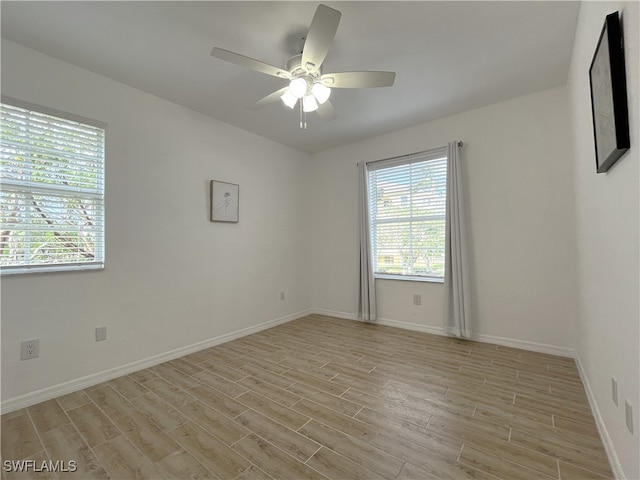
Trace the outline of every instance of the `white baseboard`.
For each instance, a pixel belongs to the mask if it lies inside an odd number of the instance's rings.
[[[313,312],[310,309],[288,315],[253,326],[215,337],[140,360],[106,370],[22,395],[8,399],[2,402],[0,412],[4,414],[95,385],[137,371],[157,365],[201,350],[239,338],[309,315]]]
[[[575,358],[575,349],[542,343],[523,340],[488,335],[480,334],[472,335],[472,340],[504,346],[553,355],[571,358]]]
[[[537,352],[572,358],[576,357],[574,349],[523,340],[480,334],[474,334],[471,339],[478,342],[494,344],[527,350]],[[443,336],[447,336],[443,328],[427,325],[382,318],[378,318],[374,323],[384,325]],[[358,320],[356,314],[328,310],[324,309],[313,309],[311,313],[352,320]]]
[[[327,316],[344,319],[360,321],[355,314],[347,313],[343,312],[324,309],[319,309],[315,308],[311,310],[311,314],[314,314]]]
[[[612,441],[609,435],[591,387],[579,354],[576,352],[575,359],[576,365],[586,393],[599,433],[607,454],[609,462],[616,480],[623,480],[626,478]]]

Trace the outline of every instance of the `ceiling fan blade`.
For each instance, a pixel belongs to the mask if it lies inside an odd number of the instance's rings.
[[[247,109],[252,110],[257,110],[263,107],[268,104],[278,101],[285,92],[289,87],[287,86],[270,94],[255,102],[247,107]]]
[[[290,79],[291,75],[288,71],[254,59],[249,57],[216,47],[214,47],[209,54],[212,56],[240,66],[247,67],[256,71],[281,78]]]
[[[320,77],[322,83],[331,88],[360,88],[383,87],[393,86],[396,74],[395,72],[373,71],[363,71],[361,72],[346,72],[326,74]]]
[[[318,71],[326,56],[331,46],[339,24],[341,16],[340,12],[324,5],[320,4],[316,10],[307,34],[302,54],[301,63],[302,68],[311,73]]]
[[[324,120],[328,121],[333,120],[337,118],[337,114],[331,102],[327,100],[324,104],[319,104],[318,108],[316,111],[320,117]]]

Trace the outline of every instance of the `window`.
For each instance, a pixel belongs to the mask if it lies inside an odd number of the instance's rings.
[[[36,111],[30,105],[24,108],[8,104],[3,100],[0,109],[0,265],[2,274],[99,268],[104,267],[104,152],[105,134],[103,126],[87,124]]]
[[[446,179],[447,159],[446,147],[424,153],[400,158],[368,163],[368,187],[370,219],[370,231],[374,274],[381,276],[398,276],[431,278],[440,279],[444,278]]]

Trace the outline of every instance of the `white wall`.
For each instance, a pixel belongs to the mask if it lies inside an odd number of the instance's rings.
[[[3,40],[2,45],[2,94],[106,122],[106,269],[100,272],[35,274],[2,277],[2,402],[26,394],[269,321],[295,316],[309,309],[305,183],[308,178],[308,156],[301,153],[126,86]],[[240,222],[236,224],[211,223],[208,219],[209,180],[214,179],[240,184]],[[27,361],[18,359],[21,339],[40,338],[40,358]],[[98,326],[108,326],[108,341],[96,344],[93,330]],[[280,291],[286,291],[286,300],[280,301]]]
[[[609,450],[613,447],[620,463],[613,462],[616,473],[630,479],[640,479],[640,393],[640,380],[639,237],[640,196],[639,191],[639,91],[640,78],[638,66],[640,55],[638,36],[640,21],[637,2],[584,2],[581,7],[569,77],[570,101],[572,116],[575,159],[578,250],[579,315],[580,321],[578,353],[587,381],[606,429],[604,437]],[[630,119],[631,148],[607,174],[596,174],[588,70],[606,15],[617,10],[621,12],[624,34]],[[624,399],[629,400],[633,407],[635,422],[633,436],[625,427]],[[615,406],[611,397],[611,377],[616,377],[619,383],[620,406]]]
[[[472,325],[477,335],[517,340],[532,348],[560,347],[556,350],[566,354],[575,347],[576,317],[574,194],[567,89],[562,87],[515,99],[406,129],[312,156],[312,174],[314,179],[312,240],[314,252],[312,302],[315,310],[351,317],[356,313],[357,289],[356,238],[357,162],[391,157],[440,146],[454,139],[463,140],[462,161],[466,187],[472,251]],[[441,331],[443,308],[443,284],[385,280],[377,280],[378,314],[381,319],[428,331]],[[413,293],[422,294],[422,306],[412,305]]]

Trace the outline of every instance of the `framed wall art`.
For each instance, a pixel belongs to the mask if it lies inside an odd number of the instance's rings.
[[[630,147],[628,112],[625,71],[623,40],[619,12],[607,15],[589,70],[593,126],[596,158],[596,167],[597,173],[607,172],[615,163]]]
[[[210,191],[211,204],[210,208],[211,212],[211,222],[220,222],[237,223],[239,220],[239,185],[220,181],[212,180],[211,183],[211,193]]]

